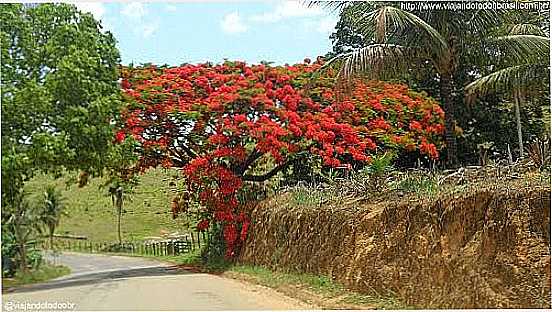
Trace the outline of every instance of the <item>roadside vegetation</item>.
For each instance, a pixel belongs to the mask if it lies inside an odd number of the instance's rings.
[[[396,295],[390,292],[386,294],[380,294],[374,291],[370,294],[352,291],[336,282],[329,277],[296,272],[288,272],[274,271],[260,266],[240,265],[232,265],[223,274],[223,276],[234,278],[273,288],[291,297],[296,298],[324,309],[345,309],[358,310],[371,309],[400,310],[412,308],[401,302]]]
[[[70,269],[67,266],[44,264],[37,269],[31,271],[27,273],[23,273],[19,272],[10,278],[2,278],[2,287],[3,291],[10,288],[22,286],[46,281],[67,275],[70,273]]]

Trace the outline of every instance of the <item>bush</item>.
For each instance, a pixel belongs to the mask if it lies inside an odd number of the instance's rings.
[[[225,258],[226,250],[226,244],[223,235],[223,227],[216,223],[211,224],[211,237],[207,245],[202,252],[201,257],[202,263],[208,266],[215,266],[224,265],[226,262]]]
[[[2,229],[2,242],[1,246],[2,264],[2,277],[13,277],[20,263],[18,257],[18,249],[15,238],[12,232],[9,231],[9,226],[4,226]],[[34,269],[39,268],[43,261],[43,258],[40,250],[35,247],[35,241],[31,241],[27,243],[27,265]]]
[[[15,257],[17,252],[16,247],[15,238],[13,234],[6,230],[6,225],[2,229],[2,233],[1,237],[2,241],[1,247],[2,265],[2,277],[10,277],[14,276],[16,269]]]

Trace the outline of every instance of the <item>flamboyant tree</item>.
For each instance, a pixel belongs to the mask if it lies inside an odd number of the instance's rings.
[[[115,136],[117,141],[132,139],[139,142],[140,159],[137,166],[142,170],[159,165],[166,167],[181,167],[188,186],[187,199],[199,202],[204,210],[203,219],[197,226],[201,229],[208,227],[210,221],[222,222],[228,257],[233,254],[235,246],[245,239],[249,222],[240,205],[238,195],[245,182],[260,182],[269,179],[289,166],[296,157],[305,153],[321,157],[325,165],[335,167],[370,161],[372,155],[391,149],[415,150],[436,159],[444,127],[443,122],[444,113],[437,103],[423,94],[411,91],[406,86],[380,82],[356,82],[349,94],[335,94],[335,74],[330,71],[320,74],[321,60],[311,64],[307,58],[303,64],[280,66],[255,65],[249,66],[242,62],[227,62],[218,65],[204,64],[165,68],[151,66],[140,68],[126,68],[122,71],[123,79],[122,83],[128,106],[122,111],[123,123]],[[186,208],[181,200],[174,200],[172,209],[175,214]]]

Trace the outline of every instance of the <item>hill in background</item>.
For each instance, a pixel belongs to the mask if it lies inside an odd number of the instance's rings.
[[[106,188],[99,187],[106,182],[105,178],[92,178],[85,187],[79,188],[77,183],[66,183],[71,179],[75,179],[78,173],[66,173],[63,177],[56,179],[46,175],[40,175],[28,182],[25,188],[29,193],[29,199],[34,202],[42,200],[43,193],[47,185],[54,184],[60,189],[65,200],[67,215],[62,217],[56,234],[84,235],[91,241],[104,242],[117,241],[116,227],[117,215],[111,199]],[[140,176],[140,182],[130,200],[124,201],[124,210],[122,216],[122,232],[123,240],[128,241],[141,240],[148,237],[159,237],[164,233],[187,232],[188,226],[193,225],[195,221],[189,217],[183,216],[173,220],[170,208],[171,199],[175,196],[176,187],[170,185],[179,175],[178,170],[153,169]]]

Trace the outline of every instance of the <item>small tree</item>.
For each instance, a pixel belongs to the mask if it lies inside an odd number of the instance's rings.
[[[20,272],[24,273],[28,273],[28,264],[27,260],[29,245],[34,237],[41,232],[40,223],[40,211],[30,204],[25,198],[25,192],[20,192],[14,203],[2,209],[6,211],[8,218],[2,227],[7,227],[10,232],[13,232],[17,248],[18,261],[17,262],[20,268]]]
[[[108,187],[108,193],[111,197],[113,206],[116,208],[117,218],[117,235],[119,245],[122,245],[122,241],[121,226],[123,207],[125,199],[130,199],[130,195],[133,191],[134,187],[138,184],[138,180],[134,170],[134,165],[137,159],[134,152],[135,148],[135,143],[131,138],[119,144],[111,145],[109,155],[107,159],[107,168],[109,176],[107,182],[103,185]]]
[[[50,244],[50,248],[54,249],[53,239],[55,230],[59,223],[61,216],[65,213],[65,209],[64,200],[62,196],[60,191],[56,189],[54,185],[50,185],[45,189],[42,205],[42,211],[40,211],[40,219],[41,223],[45,226],[48,233],[49,240]]]

